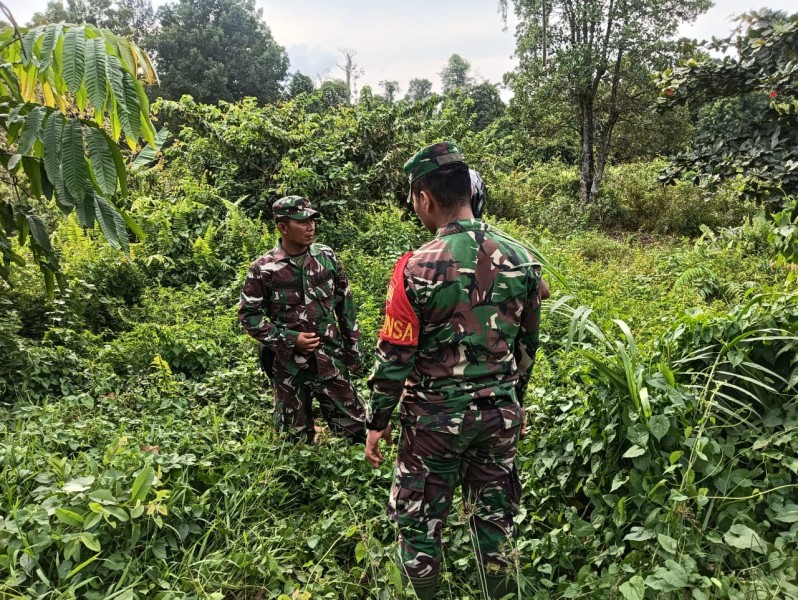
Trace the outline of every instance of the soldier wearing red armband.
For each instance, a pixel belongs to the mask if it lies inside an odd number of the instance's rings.
[[[409,199],[422,222],[436,238],[400,259],[390,280],[384,325],[380,333],[375,366],[369,381],[372,393],[367,413],[366,459],[376,468],[382,459],[378,440],[390,438],[389,421],[398,403],[402,430],[388,512],[399,525],[399,563],[420,598],[434,598],[441,562],[441,530],[449,512],[456,483],[461,482],[482,569],[480,580],[490,597],[500,598],[515,587],[508,577],[510,543],[520,495],[520,484],[514,464],[518,440],[525,423],[522,404],[538,345],[541,278],[541,265],[523,245],[473,217],[471,178],[459,148],[452,142],[439,142],[420,151],[403,166],[411,187]]]

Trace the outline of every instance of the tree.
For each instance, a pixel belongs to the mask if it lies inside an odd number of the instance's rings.
[[[319,89],[321,96],[323,107],[328,109],[340,105],[349,103],[349,89],[344,81],[339,79],[325,80],[321,85]]]
[[[565,97],[580,138],[580,198],[583,203],[595,202],[612,146],[614,128],[624,114],[624,99],[630,89],[640,89],[640,82],[659,61],[675,52],[678,43],[668,41],[675,33],[680,23],[694,18],[712,4],[708,0],[561,0],[512,0],[519,23],[516,36],[519,66],[511,80],[516,96],[530,98],[540,94]],[[506,11],[510,0],[500,0],[500,6]]]
[[[484,82],[474,86],[468,90],[468,97],[472,99],[476,116],[474,124],[475,131],[482,131],[489,125],[504,114],[505,107],[504,103],[501,99],[497,86],[488,82]]]
[[[364,70],[354,62],[354,57],[357,53],[354,49],[348,48],[340,48],[339,50],[344,58],[344,65],[337,64],[338,68],[345,72],[345,79],[349,95],[348,101],[351,102],[356,98],[357,92],[356,85],[359,78],[364,74]]]
[[[385,95],[385,100],[389,103],[394,103],[396,97],[400,92],[400,87],[397,81],[387,80],[383,80],[378,84],[383,88]]]
[[[112,0],[67,0],[65,6],[63,0],[50,0],[43,13],[34,13],[30,24],[35,26],[59,22],[66,22],[80,24],[86,23],[105,28],[110,16]]]
[[[432,83],[429,79],[414,78],[409,81],[408,90],[405,96],[405,100],[416,101],[420,101],[429,97],[432,92]]]
[[[720,181],[743,176],[743,193],[761,200],[769,200],[775,209],[780,208],[784,197],[798,195],[798,79],[795,75],[795,58],[798,47],[798,13],[788,17],[782,13],[763,11],[743,15],[735,35],[710,43],[710,49],[723,50],[734,46],[738,56],[694,62],[659,73],[660,103],[661,110],[687,105],[695,109],[702,107],[699,134],[691,150],[676,157],[664,180],[669,181],[687,173],[697,173],[696,181],[711,188]]]
[[[14,248],[10,239],[16,234],[18,246],[29,246],[44,274],[48,292],[52,295],[60,267],[45,224],[35,208],[42,196],[54,200],[63,214],[75,212],[81,225],[92,228],[97,222],[106,238],[113,246],[128,250],[127,225],[142,237],[141,229],[118,207],[117,200],[127,194],[125,163],[117,142],[123,137],[131,149],[136,149],[141,136],[155,147],[155,132],[149,117],[149,104],[139,76],[152,84],[157,80],[148,56],[134,44],[109,32],[90,26],[68,26],[52,24],[26,30],[13,27],[0,33],[0,125],[3,131],[0,155],[0,177],[13,189],[13,195],[0,200],[0,277],[8,278],[12,263],[24,264],[24,259]],[[13,24],[13,19],[1,2],[0,7]]]
[[[34,14],[31,21],[32,26],[51,23],[64,22],[80,24],[87,23],[112,30],[116,34],[128,37],[139,43],[154,32],[156,24],[155,14],[153,10],[151,0],[118,0],[114,3],[110,0],[66,0],[66,6],[62,0],[50,0],[44,12]]]
[[[461,57],[459,54],[452,54],[440,74],[443,94],[448,95],[458,89],[462,90],[466,90],[473,84],[473,80],[470,74],[471,66],[470,62]]]
[[[160,92],[166,99],[178,99],[184,94],[189,94],[202,103],[214,103],[220,100],[236,101],[248,96],[256,97],[261,103],[278,101],[281,91],[281,83],[286,77],[288,61],[284,48],[274,40],[269,29],[261,19],[262,9],[256,9],[254,0],[178,0],[178,3],[164,5],[157,11],[161,29],[149,40],[149,46],[156,53],[158,67],[163,81]]]
[[[140,44],[144,44],[147,39],[155,33],[157,25],[156,14],[153,9],[151,0],[117,0],[115,10],[107,27],[119,35],[123,35],[132,39]]]
[[[298,71],[291,76],[286,92],[289,98],[294,98],[304,93],[307,94],[312,94],[315,90],[312,78]]]

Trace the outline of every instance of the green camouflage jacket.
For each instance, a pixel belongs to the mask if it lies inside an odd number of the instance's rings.
[[[378,344],[376,362],[368,384],[372,390],[367,416],[369,429],[381,430],[386,426],[395,407],[401,398],[401,421],[419,428],[456,433],[461,431],[463,411],[490,399],[498,406],[511,406],[523,400],[537,349],[540,312],[540,264],[523,245],[479,220],[465,220],[450,223],[438,230],[435,239],[399,260],[389,286],[385,320]],[[518,420],[519,414],[516,408],[505,412]]]
[[[308,362],[294,360],[294,349],[298,332],[316,332],[321,338],[321,343],[314,353],[319,377],[325,378],[335,376],[337,371],[346,372],[346,365],[360,363],[359,332],[354,305],[345,271],[331,248],[320,244],[311,244],[302,269],[294,263],[279,242],[276,247],[252,263],[242,290],[238,313],[240,323],[251,336],[268,346],[290,373],[295,373]]]

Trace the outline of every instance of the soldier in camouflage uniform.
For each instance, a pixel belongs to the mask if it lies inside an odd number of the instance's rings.
[[[411,186],[409,200],[425,226],[436,234],[434,240],[403,256],[396,265],[388,290],[385,321],[378,344],[376,363],[368,384],[373,389],[367,413],[366,459],[376,468],[382,459],[378,440],[388,440],[387,427],[396,405],[400,404],[401,436],[388,512],[398,524],[400,564],[420,598],[434,597],[441,561],[441,529],[450,510],[457,480],[461,483],[489,597],[500,597],[512,590],[514,583],[506,578],[510,564],[508,553],[520,496],[520,484],[515,465],[516,447],[524,425],[523,400],[538,345],[541,267],[527,248],[472,216],[469,171],[456,144],[443,141],[423,149],[404,164]]]
[[[353,442],[363,442],[365,438],[363,407],[349,378],[349,373],[357,370],[360,362],[359,331],[352,296],[344,269],[331,248],[313,242],[317,213],[306,198],[291,195],[273,203],[273,213],[282,236],[277,246],[251,264],[242,292],[238,315],[244,329],[274,354],[273,373],[275,407],[274,416],[276,427],[294,439],[314,440],[313,397],[318,398],[322,414],[333,431],[344,435]]]

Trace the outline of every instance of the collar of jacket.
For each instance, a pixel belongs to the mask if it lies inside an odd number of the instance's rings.
[[[273,256],[275,261],[283,261],[288,260],[292,257],[285,250],[282,245],[282,239],[280,238],[277,243],[275,247],[273,252]],[[316,244],[311,244],[308,251],[310,255],[317,256],[320,251]]]
[[[489,225],[480,219],[465,219],[448,223],[437,230],[436,237],[440,237],[470,231],[485,231],[489,230]]]

